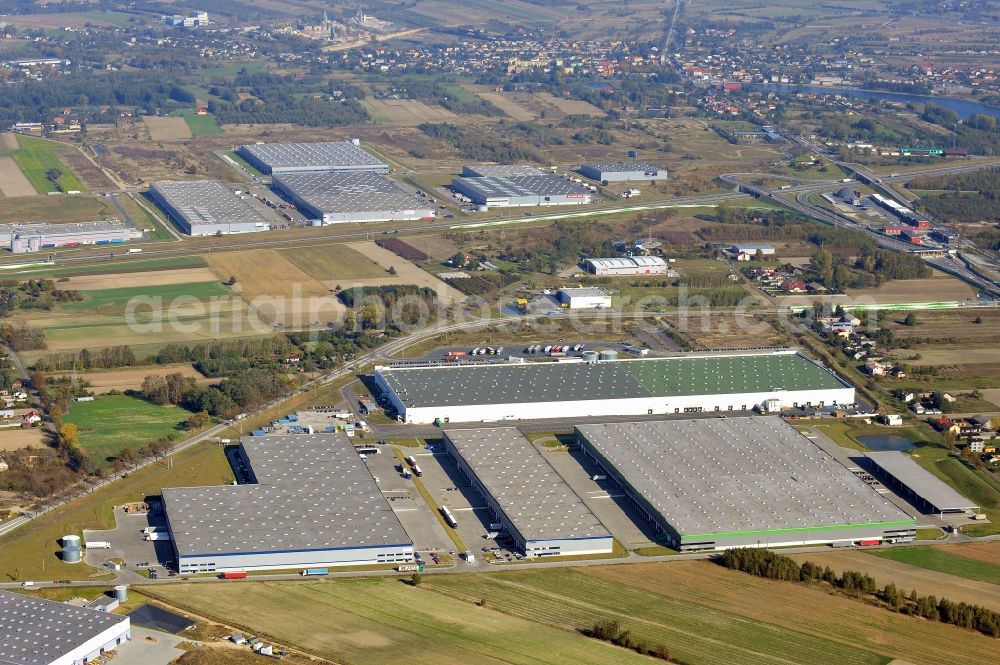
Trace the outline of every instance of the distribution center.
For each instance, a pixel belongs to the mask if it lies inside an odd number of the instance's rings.
[[[349,141],[302,143],[259,143],[240,146],[237,153],[253,166],[264,173],[276,175],[285,173],[334,171],[347,172],[355,171],[388,172],[389,166],[361,147],[358,138]]]
[[[170,488],[161,490],[179,573],[280,569],[413,562],[414,546],[346,433],[286,436],[244,437],[239,452],[246,461],[252,484],[187,488]]]
[[[0,663],[7,665],[75,665],[87,662],[95,662],[103,653],[114,650],[132,638],[129,617],[12,592],[0,591]]]
[[[770,410],[796,406],[853,405],[855,398],[854,387],[826,368],[791,348],[754,352],[691,353],[674,357],[563,363],[540,362],[424,367],[376,366],[374,380],[404,423],[465,422],[523,419],[666,414],[708,411],[744,411],[765,406]]]
[[[527,557],[611,553],[613,548],[613,539],[608,531],[530,442],[515,428],[462,429],[444,431],[444,447],[453,457],[461,470],[482,495],[506,532]]]
[[[946,514],[965,514],[978,512],[978,506],[957,492],[953,488],[924,468],[908,455],[897,451],[886,451],[882,452],[866,452],[865,456],[874,466],[876,475],[881,477],[887,484],[918,507],[930,513],[937,513],[943,517]]]
[[[113,245],[143,238],[143,231],[118,220],[103,220],[90,222],[70,223],[13,223],[0,225],[0,243],[8,246],[11,252],[15,254],[39,251],[43,249],[82,245]]]
[[[778,416],[746,418],[696,419],[586,425],[576,426],[577,442],[663,533],[671,546],[681,550],[720,549],[735,547],[773,547],[827,543],[908,542],[916,536],[914,520]]]
[[[270,225],[265,218],[219,180],[200,180],[196,181],[167,181],[155,183],[150,188],[150,197],[168,213],[170,217],[184,233],[194,236],[201,236],[266,231],[270,229]]]
[[[334,172],[317,173],[293,173],[273,176],[272,185],[292,200],[295,205],[323,224],[379,222],[386,221],[409,221],[434,218],[435,214],[433,203],[406,191],[383,175],[367,172],[344,173]]]
[[[607,162],[605,163],[593,163],[583,164],[580,170],[581,174],[590,179],[602,182],[619,182],[644,180],[649,181],[667,179],[668,175],[667,171],[649,163],[641,162]]]
[[[452,190],[467,197],[476,205],[488,207],[511,207],[586,204],[591,202],[591,192],[583,186],[566,178],[530,166],[508,165],[464,167],[463,177],[455,178],[451,186]]]
[[[670,270],[663,258],[656,256],[631,256],[629,257],[597,258],[586,259],[582,265],[590,273],[600,276],[631,276],[669,274]]]

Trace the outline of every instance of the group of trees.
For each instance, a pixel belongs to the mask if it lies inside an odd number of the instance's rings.
[[[123,345],[118,345],[93,350],[84,349],[77,353],[70,353],[52,354],[39,358],[34,365],[35,369],[47,372],[77,369],[108,369],[134,366],[138,361],[131,346]]]
[[[422,123],[418,128],[429,137],[450,143],[462,156],[470,160],[503,163],[512,163],[528,161],[540,163],[545,161],[538,153],[522,145],[504,140],[491,140],[483,137],[478,130],[467,130],[450,123]]]
[[[398,329],[402,326],[411,326],[424,320],[428,322],[436,318],[437,296],[433,289],[411,285],[388,285],[375,287],[354,287],[341,291],[338,295],[341,300],[349,309],[345,316],[344,327],[345,332],[385,329]]]
[[[896,279],[914,279],[930,277],[932,270],[916,255],[892,252],[866,246],[862,248],[860,254],[853,264],[849,264],[846,257],[833,255],[825,246],[821,246],[812,256],[811,265],[812,277],[831,290],[838,291],[848,288],[865,288],[879,285],[885,281]]]
[[[1000,613],[980,606],[953,602],[943,598],[939,600],[933,595],[919,597],[915,590],[906,596],[892,583],[880,588],[874,578],[862,572],[847,570],[838,576],[829,566],[824,567],[807,561],[800,564],[791,558],[765,549],[745,548],[727,549],[720,561],[725,567],[769,579],[810,583],[825,583],[851,596],[868,596],[880,601],[882,606],[891,610],[978,631],[991,637],[1000,637]]]
[[[82,300],[82,296],[78,291],[57,289],[53,280],[39,279],[21,282],[17,280],[3,280],[0,284],[0,317],[6,317],[11,315],[15,309],[36,309],[51,310],[57,303],[66,302],[74,302]]]
[[[920,209],[951,223],[973,223],[981,221],[1000,222],[1000,169],[993,168],[960,175],[931,178],[921,178],[910,182],[908,187],[917,190],[938,190],[922,197],[917,204]],[[1000,245],[999,238],[990,238],[988,245]]]
[[[624,629],[618,619],[602,619],[583,631],[589,637],[611,643],[626,649],[632,650],[638,653],[667,661],[671,660],[669,647],[663,643],[651,645],[636,638],[629,629]]]

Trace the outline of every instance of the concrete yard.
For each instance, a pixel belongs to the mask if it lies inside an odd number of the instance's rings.
[[[132,640],[119,647],[113,662],[117,665],[168,665],[187,652],[178,645],[190,640],[170,634],[133,625],[131,629],[132,633]]]

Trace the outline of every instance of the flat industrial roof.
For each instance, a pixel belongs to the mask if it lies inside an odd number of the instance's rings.
[[[549,196],[590,195],[591,192],[579,184],[557,175],[544,173],[537,175],[465,177],[456,179],[453,184],[460,184],[476,192],[484,198],[505,198],[525,196]]]
[[[592,448],[684,538],[749,534],[853,525],[913,523],[911,518],[778,416],[744,418],[673,420],[576,426],[577,434]]]
[[[471,166],[467,165],[463,167],[463,176],[472,177],[500,177],[544,175],[550,173],[537,167],[526,165],[481,165]]]
[[[657,173],[663,169],[653,164],[646,162],[599,162],[597,163],[587,163],[582,166],[602,172],[624,172]]]
[[[324,213],[385,212],[432,210],[434,206],[427,201],[406,191],[385,176],[370,172],[315,172],[282,174],[273,176],[273,183],[282,189],[293,193],[314,208]]]
[[[922,499],[936,508],[940,512],[973,510],[979,507],[921,466],[909,456],[901,452],[893,451],[885,452],[869,452],[865,454],[875,465],[907,487]]]
[[[83,235],[91,233],[103,233],[124,230],[130,227],[126,224],[118,220],[97,220],[99,221],[57,224],[43,222],[33,223],[20,223],[0,224],[0,235],[43,235],[47,236],[60,235]]]
[[[158,195],[193,227],[205,225],[261,223],[266,225],[268,221],[251,206],[220,181],[216,180],[199,180],[197,181],[166,181],[154,183],[150,188]]]
[[[111,628],[129,621],[126,617],[17,593],[0,591],[0,663],[7,665],[48,665]]]
[[[785,350],[754,354],[693,354],[667,358],[607,360],[590,363],[562,363],[540,362],[430,367],[381,367],[375,368],[406,407],[418,407],[598,400],[698,395],[755,393],[759,392],[836,389],[850,387],[832,372],[793,350]]]
[[[335,142],[287,143],[271,143],[249,144],[240,146],[240,150],[252,156],[273,170],[313,168],[317,170],[343,168],[377,170],[388,170],[388,165],[352,141]]]
[[[259,484],[163,489],[162,494],[173,538],[182,556],[293,550],[345,549],[410,544],[410,539],[348,437],[343,433],[242,438],[240,442]]]
[[[580,287],[576,288],[564,288],[560,289],[560,293],[570,297],[603,297],[609,295],[606,291],[600,288],[594,287]]]
[[[610,533],[551,466],[534,445],[515,428],[479,428],[462,430],[446,430],[444,434],[517,530],[526,540],[573,539],[610,537]]]
[[[613,269],[628,268],[662,266],[667,264],[663,258],[656,256],[634,256],[630,257],[590,258],[584,262],[592,264],[596,268],[606,268]]]

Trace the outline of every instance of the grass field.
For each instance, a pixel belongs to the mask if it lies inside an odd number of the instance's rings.
[[[222,134],[223,132],[214,115],[198,115],[192,110],[185,110],[178,113],[183,118],[194,136],[212,136]]]
[[[399,644],[405,644],[410,663],[609,663],[654,662],[579,636],[579,631],[606,617],[619,620],[638,639],[667,646],[677,661],[691,664],[888,663],[893,657],[917,664],[963,665],[994,662],[995,641],[973,632],[892,613],[814,588],[756,578],[700,561],[430,576],[416,589],[396,579],[365,579],[233,585],[175,585],[156,587],[151,593],[181,607],[299,647],[315,655],[358,665],[385,663],[397,656]]]
[[[210,486],[226,484],[233,480],[233,474],[221,446],[210,444],[202,444],[173,456],[173,465],[169,468],[164,460],[138,471],[130,473],[128,477],[50,512],[26,526],[0,537],[0,579],[15,581],[23,580],[86,579],[95,573],[94,569],[82,564],[64,564],[56,557],[59,550],[58,539],[69,533],[79,533],[83,528],[106,529],[113,527],[113,506],[144,500],[147,496],[158,494],[163,487],[188,486]]]
[[[103,395],[90,402],[73,403],[64,420],[79,427],[81,445],[102,468],[109,466],[111,459],[126,447],[136,451],[146,445],[170,436],[181,436],[177,425],[188,417],[191,413],[177,407],[155,405],[127,395]],[[157,373],[156,369],[150,369],[149,374]]]
[[[118,204],[122,207],[131,218],[133,222],[138,228],[148,230],[148,239],[152,241],[169,241],[175,238],[164,226],[163,222],[156,218],[145,209],[130,195],[122,195],[117,197]]]
[[[961,548],[956,547],[948,550],[928,546],[886,549],[871,553],[874,555],[915,566],[966,578],[1000,585],[1000,565],[965,557],[960,554]],[[996,552],[1000,556],[1000,548]]]
[[[86,195],[73,196],[59,195],[57,196],[40,196],[9,198],[0,198],[0,219],[22,222],[45,221],[51,223],[84,222],[119,217],[117,210],[104,199]]]
[[[83,291],[84,301],[59,304],[55,310],[32,312],[16,317],[28,324],[45,330],[47,350],[22,352],[22,360],[29,362],[48,353],[116,345],[131,345],[140,358],[143,352],[152,353],[165,344],[198,342],[214,339],[254,336],[271,333],[270,328],[233,292],[218,282],[200,282],[103,289]]]
[[[583,636],[578,633],[544,625],[486,607],[477,607],[464,601],[404,584],[400,579],[357,579],[332,582],[286,583],[261,582],[237,585],[172,585],[149,590],[153,596],[295,646],[313,654],[351,665],[381,664],[398,660],[401,649],[405,649],[406,661],[415,665],[542,665],[591,665],[650,663],[649,659]]]
[[[40,194],[58,191],[82,191],[86,188],[75,175],[59,158],[59,151],[71,149],[54,142],[23,135],[18,136],[19,149],[10,151],[0,151],[0,155],[9,156],[17,163],[26,178]],[[53,168],[57,169],[63,174],[54,182],[48,179],[46,172]]]
[[[77,275],[108,275],[112,274],[195,268],[207,266],[204,260],[198,256],[151,259],[134,259],[128,256],[113,260],[108,260],[88,265],[80,265],[53,267],[43,267],[12,270],[0,270],[0,274],[4,277],[15,277],[24,279],[45,277],[52,278],[69,277]]]
[[[142,116],[142,119],[153,141],[157,141],[183,139],[188,139],[192,137],[192,132],[188,125],[183,118],[178,117]]]
[[[342,244],[304,247],[281,251],[282,255],[295,265],[314,278],[320,280],[333,280],[372,279],[386,277],[386,270],[376,262],[357,251]]]

